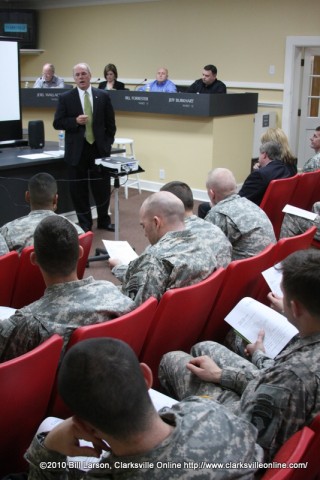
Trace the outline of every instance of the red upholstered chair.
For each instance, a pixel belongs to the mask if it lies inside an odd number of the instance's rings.
[[[144,362],[149,365],[153,372],[155,389],[159,386],[158,377],[158,368],[162,355],[173,350],[180,350],[189,351],[192,345],[196,343],[205,324],[225,276],[226,270],[221,267],[206,279],[194,285],[186,287],[168,290],[161,298],[155,314],[155,318],[145,342],[140,358]]]
[[[309,201],[308,210],[311,210],[312,207],[315,202],[320,201],[320,170],[316,170],[318,171],[312,172],[314,175],[313,174],[314,184],[314,188],[312,192],[312,195]]]
[[[307,249],[311,246],[315,232],[316,232],[316,227],[312,227],[302,234],[296,236],[285,238],[280,239],[274,247],[274,251],[273,264],[275,265],[284,260],[287,256],[296,251],[300,250]],[[264,280],[259,291],[255,296],[255,299],[265,304],[269,305],[267,298],[267,294],[269,293],[270,289],[266,282]]]
[[[304,427],[297,432],[286,441],[278,451],[272,462],[276,462],[280,464],[286,463],[287,465],[297,463],[306,462],[307,454],[313,443],[316,435],[312,429],[308,427]],[[261,480],[312,480],[316,478],[315,476],[310,476],[309,463],[307,468],[271,468],[266,471]],[[319,451],[314,455],[313,463],[319,463],[318,454],[319,456]]]
[[[39,425],[45,417],[57,369],[63,343],[62,338],[57,335],[53,336],[33,350],[19,357],[0,364],[0,383],[1,387],[0,404],[0,449],[1,453],[0,470],[0,476],[21,471],[26,471],[28,463],[24,461],[23,456],[33,437]]]
[[[282,210],[286,204],[290,204],[292,196],[299,179],[299,175],[295,175],[295,176],[283,179],[277,179],[270,182],[262,200],[260,206],[265,212],[269,218],[274,228],[275,235],[278,240],[284,215]]]
[[[83,248],[83,256],[79,259],[77,269],[78,278],[81,279],[83,278],[88,259],[92,244],[94,234],[90,231],[86,232],[86,233],[79,235],[79,243]]]
[[[320,413],[314,419],[309,426],[311,430],[315,433],[312,443],[307,453],[306,457],[306,461],[308,461],[308,466],[306,471],[307,475],[303,478],[307,477],[313,480],[320,480],[320,464],[319,460],[320,444]]]
[[[200,336],[200,340],[207,340],[222,341],[227,333],[230,327],[224,320],[227,315],[233,308],[243,297],[248,296],[255,298],[256,293],[259,292],[264,281],[261,272],[273,266],[273,253],[274,245],[271,244],[263,250],[260,254],[246,259],[233,261],[228,265],[224,279],[219,293],[208,320]]]
[[[117,338],[124,341],[129,344],[139,358],[139,356],[149,329],[153,321],[158,302],[152,297],[131,312],[116,319],[97,324],[80,327],[74,331],[67,346],[67,350],[77,343],[81,341],[93,338],[106,337],[110,337]],[[57,392],[57,386],[55,385],[48,412],[48,415],[62,418],[66,418],[71,413],[65,405]]]
[[[298,174],[298,181],[290,201],[291,205],[307,210],[311,210],[313,203],[320,200],[320,171],[313,172],[309,172]]]
[[[34,250],[34,246],[30,246],[23,249],[20,255],[19,263],[13,294],[11,301],[11,307],[16,309],[21,308],[39,299],[44,293],[46,286],[40,270],[38,266],[31,264],[30,258],[31,254]]]
[[[11,304],[11,300],[13,292],[16,275],[18,269],[19,261],[19,256],[16,251],[12,251],[0,257],[0,305],[9,307]]]
[[[289,255],[294,252],[299,250],[308,249],[312,244],[315,233],[317,229],[315,226],[308,228],[308,230],[302,234],[292,237],[284,238],[280,239],[275,246],[274,253],[274,260],[275,264],[283,260]]]

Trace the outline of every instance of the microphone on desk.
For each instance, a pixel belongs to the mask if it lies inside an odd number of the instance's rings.
[[[96,83],[100,82],[101,78],[100,80],[100,77],[96,79],[95,83]]]
[[[145,78],[145,79],[140,82],[142,83],[140,83],[135,87],[135,91],[140,87],[144,85],[144,84],[147,80],[147,78]]]

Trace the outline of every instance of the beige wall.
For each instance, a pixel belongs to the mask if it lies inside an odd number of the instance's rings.
[[[319,35],[320,0],[310,0],[306,3],[299,0],[196,0],[163,0],[156,2],[45,10],[40,11],[40,24],[39,47],[46,51],[39,55],[21,56],[21,78],[38,76],[45,62],[54,62],[58,74],[66,78],[70,77],[72,67],[76,62],[85,61],[92,67],[93,78],[102,77],[104,65],[110,61],[117,65],[120,79],[133,79],[154,78],[156,68],[162,64],[169,68],[170,77],[176,81],[191,81],[200,77],[202,68],[206,63],[215,63],[218,68],[218,77],[227,82],[282,84],[284,78],[285,38],[290,35]],[[252,125],[245,122],[236,135],[228,129],[220,129],[224,122],[219,122],[219,132],[215,132],[215,146],[222,155],[225,142],[232,145],[235,158],[233,169],[238,169],[237,156],[238,143],[237,135],[245,136],[245,159],[252,148]],[[191,123],[181,120],[170,119],[170,128],[164,128],[163,141],[169,146],[163,164],[170,179],[178,174],[174,168],[180,150],[171,153],[170,138],[184,129],[186,146],[190,140],[189,131]],[[118,134],[129,136],[128,130],[133,130],[137,139],[143,141],[143,130],[147,135],[146,143],[152,142],[148,133],[149,116],[140,116],[132,122],[133,116],[118,115]],[[259,111],[276,111],[278,123],[281,127],[281,106],[283,93],[281,88],[259,88]],[[46,126],[46,138],[55,140],[58,134],[51,127],[52,112],[39,110],[38,112],[25,111],[23,118],[25,128],[29,119],[43,116]],[[149,171],[154,172],[154,181],[158,181],[159,160],[155,166],[150,158]],[[198,123],[204,131],[209,128],[206,119]],[[163,120],[152,117],[152,126],[156,128],[157,121],[163,125]],[[275,75],[269,75],[269,65],[275,66]],[[205,164],[210,164],[212,159],[204,159]],[[240,171],[249,169],[249,162]],[[144,152],[140,145],[141,159]],[[201,131],[196,141],[201,140]],[[237,172],[243,178],[243,172]],[[242,91],[238,88],[232,91]]]

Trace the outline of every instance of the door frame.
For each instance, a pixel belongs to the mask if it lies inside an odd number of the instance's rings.
[[[302,77],[301,60],[303,56],[304,49],[310,47],[320,47],[320,36],[288,36],[286,40],[285,66],[284,77],[283,109],[282,116],[282,128],[286,133],[293,151],[297,154],[298,149],[299,129],[299,123],[298,110],[300,107],[300,94],[302,86]]]

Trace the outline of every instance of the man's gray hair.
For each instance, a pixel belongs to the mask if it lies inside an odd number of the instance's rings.
[[[278,142],[270,141],[269,142],[263,143],[260,147],[260,153],[266,153],[269,159],[272,160],[280,160],[281,158],[281,146]]]

